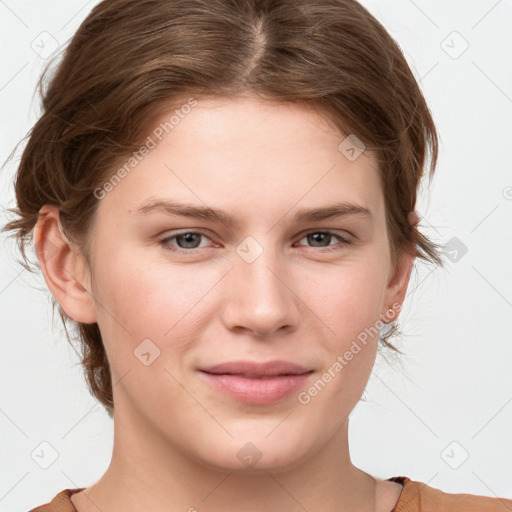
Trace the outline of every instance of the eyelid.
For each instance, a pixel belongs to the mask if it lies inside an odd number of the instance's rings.
[[[338,230],[331,228],[320,228],[318,229],[311,229],[304,232],[300,235],[300,239],[307,235],[315,233],[327,233],[334,236],[338,236],[348,242],[352,241],[355,237],[350,233],[344,230]]]
[[[334,245],[330,245],[323,247],[308,246],[306,245],[302,246],[309,250],[317,250],[324,253],[338,251],[340,251],[346,248],[346,246],[350,245],[354,243],[354,238],[352,235],[348,236],[342,234],[335,230],[326,228],[328,229],[316,229],[310,230],[305,232],[300,236],[299,241],[306,237],[310,234],[318,233],[327,234],[334,237],[338,240],[338,243]],[[338,246],[341,244],[341,247]]]
[[[176,232],[174,231],[166,236],[160,239],[158,243],[164,245],[173,239],[181,235],[187,234],[191,233],[200,235],[208,239],[213,242],[212,237],[208,233],[208,232],[201,229],[194,229],[196,228],[188,229],[183,229]],[[194,249],[184,249],[177,247],[174,248],[178,251],[190,252]]]

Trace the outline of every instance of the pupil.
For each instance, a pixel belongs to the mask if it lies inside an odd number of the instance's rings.
[[[181,236],[181,238],[185,239],[185,242],[186,248],[190,248],[190,246],[186,244],[192,244],[191,247],[194,247],[194,242],[193,238],[198,236],[198,234],[194,233],[185,233],[187,234],[178,235],[177,240],[179,240]],[[182,246],[182,244],[178,244],[181,246]]]
[[[325,241],[325,237],[329,237],[326,241],[330,241],[330,236],[332,236],[326,233],[314,233],[307,236],[311,238],[310,239],[309,241],[318,242],[322,242],[321,238],[324,237],[324,243]],[[320,236],[320,240],[319,238]]]

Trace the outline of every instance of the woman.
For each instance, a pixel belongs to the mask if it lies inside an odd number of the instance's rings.
[[[510,510],[512,500],[443,492],[403,476],[379,480],[352,465],[348,444],[348,418],[369,380],[379,341],[387,346],[405,297],[415,257],[442,265],[439,248],[419,231],[415,210],[417,190],[429,155],[431,177],[437,160],[437,135],[428,107],[399,48],[383,28],[360,4],[350,0],[296,2],[235,0],[193,1],[106,0],[95,7],[74,36],[43,97],[44,113],[34,127],[22,156],[16,186],[18,219],[5,226],[15,231],[22,248],[33,231],[39,265],[64,321],[76,325],[83,348],[83,362],[91,391],[114,419],[114,447],[111,464],[99,481],[88,488],[66,489],[35,511],[152,510],[318,510],[329,511]]]

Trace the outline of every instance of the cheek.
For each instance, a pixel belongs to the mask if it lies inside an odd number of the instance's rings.
[[[318,373],[318,378],[297,397],[309,418],[317,418],[323,429],[330,431],[336,428],[357,404],[368,382],[375,360],[377,350],[380,324],[379,318],[384,287],[383,270],[379,264],[366,264],[360,266],[354,264],[320,275],[317,284],[322,285],[323,293],[312,293],[310,288],[304,286],[303,293],[309,292],[308,299],[314,306],[310,307],[323,322],[316,321],[315,327],[324,326],[321,337],[316,331],[315,339],[319,341],[317,351],[323,351],[322,366]]]
[[[374,325],[382,311],[382,303],[385,292],[385,277],[386,268],[375,260],[352,262],[334,267],[326,268],[309,279],[303,286],[299,296],[304,297],[304,301],[325,325],[330,335],[325,339],[331,339],[338,345],[347,343],[367,327]]]
[[[125,259],[117,258],[115,263],[113,258],[96,272],[96,286],[101,292],[98,296],[98,322],[109,355],[115,356],[115,363],[117,367],[131,365],[133,357],[133,352],[144,339],[151,339],[162,351],[162,355],[174,360],[171,356],[163,353],[163,349],[172,343],[172,350],[175,354],[193,341],[201,327],[201,312],[208,308],[209,298],[208,293],[222,276],[221,268],[218,272],[211,269],[203,273],[192,266],[181,266],[148,262],[132,253],[132,257]]]

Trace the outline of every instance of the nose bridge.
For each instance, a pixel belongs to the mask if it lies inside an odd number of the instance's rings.
[[[236,248],[233,258],[233,268],[230,285],[232,289],[229,295],[231,299],[227,307],[227,321],[231,327],[246,328],[258,335],[267,335],[285,326],[294,324],[298,319],[294,295],[286,285],[286,279],[288,272],[282,272],[286,264],[281,253],[270,242],[271,236],[258,240],[254,237],[248,235]]]

